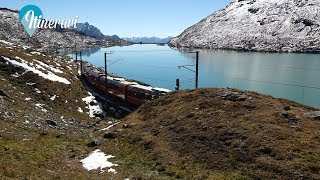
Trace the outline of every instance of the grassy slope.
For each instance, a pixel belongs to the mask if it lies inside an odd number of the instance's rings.
[[[92,131],[98,127],[87,128],[96,122],[94,118],[89,118],[88,114],[77,112],[80,106],[86,113],[85,104],[81,99],[89,95],[76,76],[77,75],[76,66],[68,59],[51,57],[39,55],[32,55],[21,48],[8,49],[0,45],[0,57],[3,56],[13,59],[17,56],[31,63],[35,59],[60,69],[65,73],[58,75],[67,79],[72,83],[70,85],[54,82],[44,79],[35,74],[2,62],[1,66],[0,77],[1,83],[0,90],[6,93],[9,97],[0,96],[0,179],[54,179],[58,178],[65,179],[104,179],[112,175],[107,173],[101,174],[87,172],[81,165],[80,160],[87,156],[87,154],[96,149],[87,147],[87,143],[94,138]],[[44,104],[44,108],[48,110],[47,114],[35,106],[36,103]],[[47,119],[57,122],[57,126],[48,125]],[[12,77],[16,72],[22,76],[18,77]],[[58,95],[54,101],[50,99],[53,95]],[[41,90],[41,94],[38,94],[35,89]],[[29,101],[24,100],[27,97],[32,99]],[[25,83],[36,83],[33,85],[28,85]],[[103,122],[99,125],[108,125]]]
[[[126,159],[121,167],[125,171],[130,168],[133,156],[146,158],[145,164],[152,165],[153,172],[174,178],[180,178],[239,179],[255,178],[270,179],[299,179],[304,177],[318,179],[320,178],[320,140],[319,121],[305,117],[304,113],[316,110],[290,101],[278,99],[252,92],[244,92],[228,89],[202,89],[195,91],[185,91],[173,93],[168,96],[146,104],[137,111],[125,119],[123,123],[113,128],[118,137],[105,143],[105,150],[111,150],[107,147],[124,147],[128,150],[128,154],[114,152],[115,155]],[[233,95],[225,95],[233,91],[251,98],[244,101],[234,101]],[[290,107],[287,117],[278,115]],[[139,176],[146,178],[153,177],[146,173]]]

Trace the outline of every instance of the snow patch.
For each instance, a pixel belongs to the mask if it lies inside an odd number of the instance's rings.
[[[41,65],[42,66],[47,68],[56,73],[58,73],[62,74],[64,72],[60,70],[48,65],[49,64],[46,64],[40,61],[34,59],[34,61]]]
[[[39,71],[39,70],[29,66],[25,63],[23,63],[24,61],[21,63],[15,60],[12,60],[6,57],[1,56],[5,59],[5,60],[16,66],[19,66],[27,70],[39,75],[40,76],[46,79],[53,81],[60,82],[66,84],[71,84],[67,79],[60,77],[50,72],[47,74],[46,74],[41,71]]]
[[[111,125],[106,128],[99,130],[101,131],[105,131],[110,129],[114,126],[120,123],[121,122],[116,122],[118,123],[115,123]]]
[[[78,111],[78,112],[83,113],[83,111],[79,106]]]
[[[100,114],[104,116],[107,114],[102,110],[103,108],[102,109],[102,104],[96,101],[94,96],[90,93],[89,92],[89,96],[85,98],[81,99],[87,104],[87,107],[85,108],[89,109],[89,112],[88,113],[90,117],[95,117],[95,115],[99,115]]]
[[[115,173],[113,174],[117,173],[115,169],[111,168],[119,165],[115,164],[114,164],[108,161],[108,159],[113,158],[115,157],[111,155],[107,155],[99,150],[98,148],[97,150],[93,151],[88,157],[80,161],[85,169],[89,171],[94,170],[100,169],[101,172],[104,172],[104,169],[108,169],[108,172]]]
[[[38,89],[36,88],[34,89],[36,93],[41,94],[41,91]]]
[[[16,71],[15,74],[11,74],[11,76],[16,78],[20,77],[20,73],[19,75]]]
[[[28,46],[20,46],[25,50],[30,49],[32,47]]]
[[[31,54],[36,55],[43,55],[39,52],[34,51],[32,52],[31,53]]]
[[[57,96],[55,95],[51,97],[50,100],[54,101]]]
[[[35,83],[26,83],[26,85],[30,85],[31,86],[35,85]]]
[[[0,40],[0,43],[2,43],[10,46],[14,44],[3,40]]]
[[[45,112],[49,112],[44,108],[43,109],[44,104],[35,104],[35,106],[41,109],[41,111]]]

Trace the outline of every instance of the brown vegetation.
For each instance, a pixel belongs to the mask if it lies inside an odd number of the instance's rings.
[[[120,140],[110,140],[110,144],[121,142],[133,147],[140,147],[154,162],[155,169],[167,175],[175,178],[210,179],[220,178],[229,179],[298,179],[302,178],[319,179],[320,169],[320,141],[319,120],[307,118],[304,113],[316,110],[296,103],[251,92],[244,92],[232,89],[200,89],[196,91],[185,91],[173,93],[168,96],[146,104],[137,111],[125,119],[123,123],[114,128]],[[140,153],[134,151],[131,153]]]

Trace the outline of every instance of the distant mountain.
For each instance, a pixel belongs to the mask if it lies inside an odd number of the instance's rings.
[[[87,22],[85,23],[77,23],[77,27],[76,30],[85,35],[88,36],[99,39],[104,39],[106,38],[114,40],[122,40],[116,35],[111,35],[113,36],[105,35],[96,27],[92,25],[91,25]]]
[[[77,27],[76,30],[77,30],[87,36],[88,36],[99,39],[104,39],[105,37],[106,36],[102,33],[101,32],[98,28],[92,25],[91,25],[87,22],[85,23],[77,23]]]
[[[121,40],[121,38],[119,36],[115,35],[110,36],[106,35],[105,37],[113,40]]]
[[[130,37],[126,38],[122,38],[125,40],[130,42],[139,43],[167,43],[173,38],[171,37],[164,38],[152,37]]]

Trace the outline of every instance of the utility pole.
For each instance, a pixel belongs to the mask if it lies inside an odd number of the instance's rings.
[[[107,54],[106,51],[104,55],[105,67],[104,69],[105,73],[105,107],[107,111],[108,109],[108,83],[107,76],[108,78],[107,71]]]
[[[199,75],[199,51],[196,51],[196,86],[195,84],[196,88],[197,89],[198,89]]]
[[[79,68],[78,59],[78,53],[79,52],[75,51],[75,56],[76,56],[75,60],[77,67],[77,74],[79,72]]]
[[[180,79],[176,79],[176,85],[175,90],[178,91],[180,90]]]
[[[178,66],[179,69],[182,68],[186,69],[195,73],[196,76],[195,81],[195,89],[198,89],[199,79],[199,51],[195,51],[197,52],[189,52],[192,53],[196,53],[196,65],[185,65]],[[196,68],[196,70],[194,70],[188,67],[190,67],[190,66],[194,67],[195,66]]]
[[[81,72],[80,76],[82,77],[83,71],[83,64],[82,57],[82,53],[80,50],[80,72]]]
[[[108,82],[108,73],[107,66],[108,68],[107,59],[107,54],[112,54],[115,52],[111,51],[109,52],[105,52],[104,55],[104,59],[105,65],[104,69],[105,77],[105,90],[106,88],[105,93],[105,108],[108,112],[108,87],[109,89]]]

